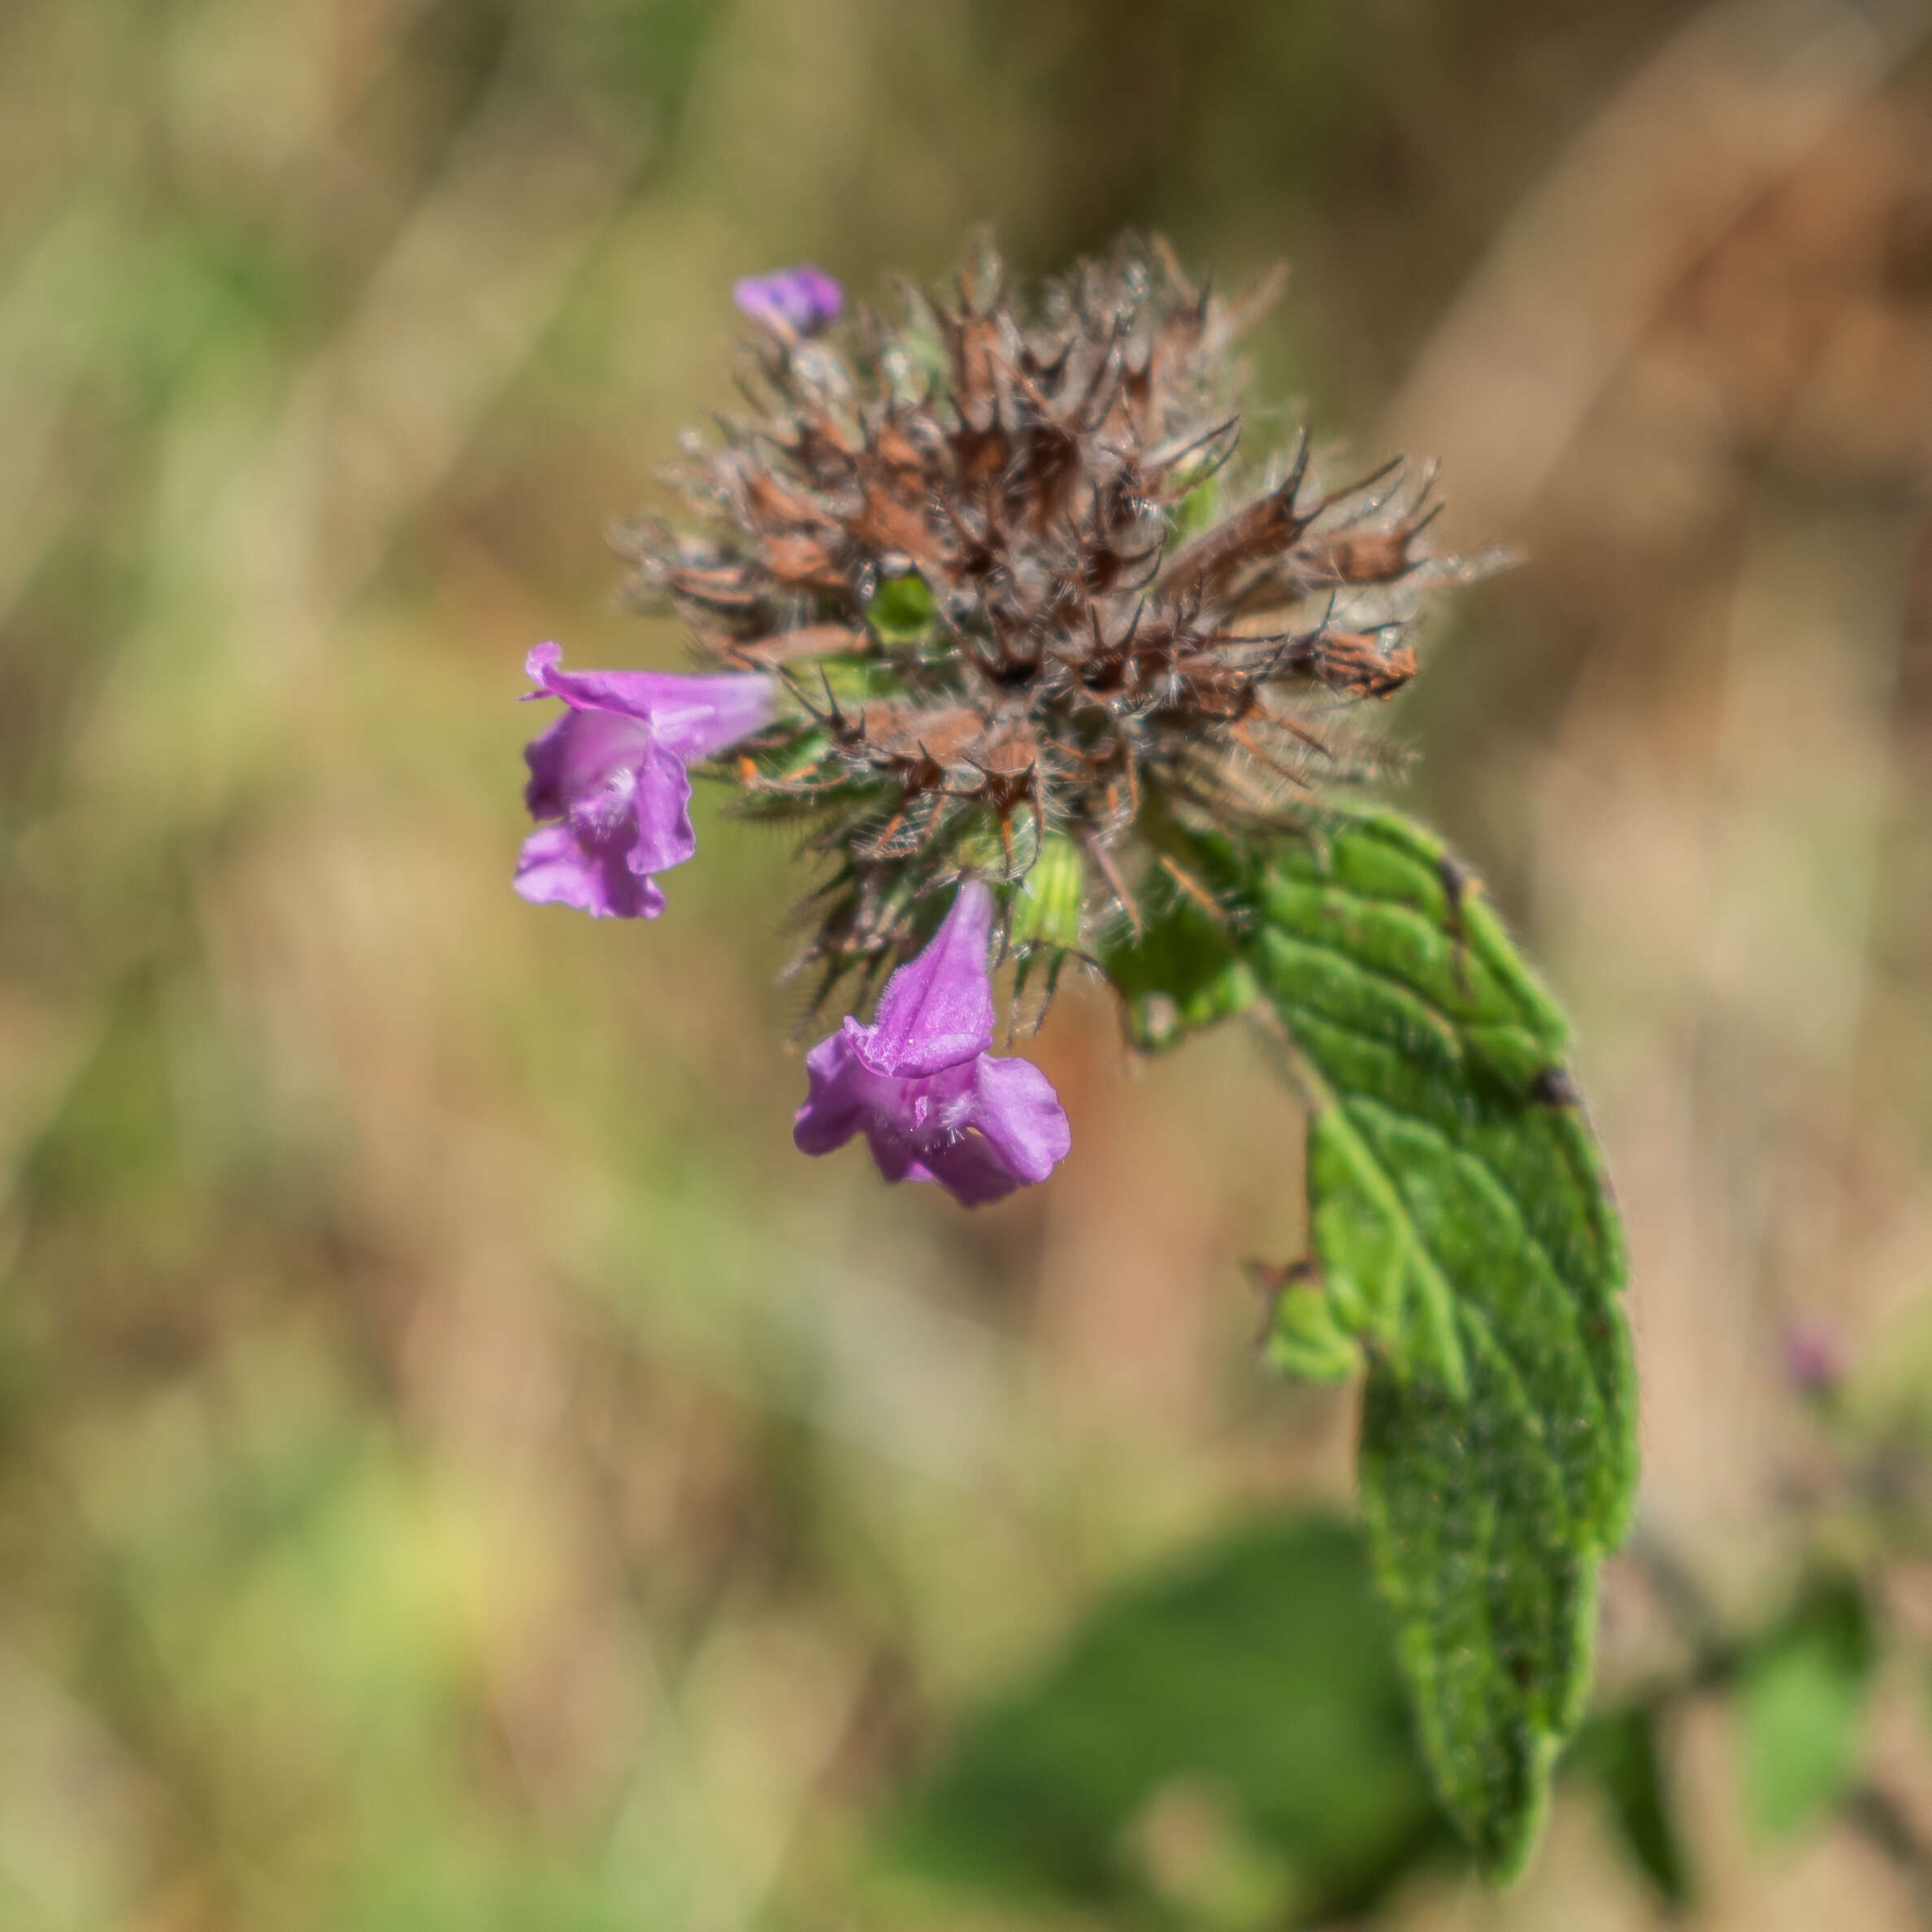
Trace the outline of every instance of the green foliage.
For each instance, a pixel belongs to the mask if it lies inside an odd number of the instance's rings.
[[[1101,955],[1109,979],[1122,1001],[1127,1031],[1135,1044],[1151,1051],[1174,1044],[1187,1033],[1248,1009],[1257,995],[1253,977],[1231,943],[1225,923],[1170,879],[1157,879],[1146,908],[1147,923],[1140,931],[1122,936]]]
[[[1230,989],[1255,988],[1274,1017],[1311,1110],[1306,1173],[1313,1257],[1279,1296],[1274,1348],[1286,1366],[1334,1374],[1357,1344],[1369,1363],[1360,1448],[1361,1493],[1381,1591],[1393,1609],[1423,1744],[1445,1804],[1492,1878],[1513,1876],[1532,1845],[1555,1752],[1580,1719],[1587,1693],[1598,1559],[1623,1531],[1635,1473],[1633,1378],[1617,1299],[1625,1279],[1622,1236],[1598,1153],[1563,1062],[1567,1029],[1466,874],[1433,839],[1394,815],[1326,816],[1305,840],[1250,867],[1222,843],[1166,831],[1170,852],[1226,909],[1218,927],[1197,901],[1178,893],[1144,936],[1112,958],[1135,1039],[1155,1045],[1241,1004]]]
[[[44,1133],[23,1163],[24,1192],[36,1205],[89,1212],[115,1196],[139,1198],[176,1178],[178,1134],[164,1032],[160,1022],[161,989],[153,970],[137,970],[117,992],[99,1040]]]
[[[1810,1591],[1791,1614],[1755,1648],[1744,1669],[1739,1698],[1749,1808],[1758,1829],[1774,1837],[1789,1837],[1805,1827],[1845,1792],[1855,1774],[1864,1701],[1876,1655],[1875,1638],[1864,1595],[1850,1579],[1834,1579]]]
[[[896,1842],[903,1856],[938,1875],[1115,1907],[1177,1888],[1222,1901],[1205,1913],[1224,1921],[1307,1925],[1364,1907],[1421,1860],[1450,1843],[1413,1742],[1387,1621],[1376,1604],[1360,1538],[1347,1526],[1313,1519],[1256,1526],[1220,1545],[1187,1573],[1126,1591],[1102,1607],[1061,1660],[1031,1686],[968,1727],[953,1755],[901,1822]],[[1187,1813],[1186,1794],[1200,1794],[1223,1815],[1221,1831],[1192,1834],[1205,1873],[1146,1851],[1164,1813]]]
[[[1103,1910],[1165,1903],[1193,1923],[1304,1925],[1365,1909],[1423,1864],[1452,1860],[1457,1850],[1407,1718],[1393,1629],[1376,1595],[1369,1552],[1359,1529],[1316,1517],[1252,1525],[1196,1556],[1183,1571],[1129,1586],[1101,1604],[1048,1669],[966,1724],[949,1753],[896,1822],[890,1840],[901,1860],[937,1878]],[[1675,1826],[1658,1744],[1662,1700],[1609,1709],[1590,1720],[1566,1760],[1566,1770],[1598,1792],[1618,1840],[1668,1908],[1682,1908],[1692,1897],[1689,1862]],[[1160,1839],[1176,1823],[1191,1826],[1180,1848]],[[1200,1815],[1203,1800],[1219,1810],[1218,1830]]]
[[[1658,1742],[1659,1712],[1649,1705],[1634,1705],[1594,1718],[1580,1735],[1570,1760],[1575,1768],[1597,1787],[1619,1840],[1669,1907],[1679,1909],[1690,1903],[1692,1891],[1689,1862],[1674,1820]]]

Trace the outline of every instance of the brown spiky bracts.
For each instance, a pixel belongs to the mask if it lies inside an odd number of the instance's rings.
[[[1081,266],[1023,310],[996,259],[984,258],[945,301],[903,289],[896,319],[863,310],[835,334],[808,336],[771,315],[745,376],[751,413],[728,419],[673,480],[702,528],[641,524],[627,538],[639,598],[682,616],[716,666],[771,671],[788,695],[778,720],[719,763],[755,816],[797,822],[827,868],[798,966],[822,968],[819,996],[853,968],[873,983],[928,929],[962,876],[988,881],[1022,965],[1091,953],[1108,922],[1139,923],[1153,814],[1248,836],[1294,822],[1298,800],[1362,776],[1377,760],[1355,714],[1403,688],[1417,669],[1412,632],[1426,589],[1463,568],[1426,549],[1431,478],[1400,465],[1336,481],[1302,436],[1262,466],[1243,466],[1235,339],[1273,291],[1231,303],[1192,284],[1160,245]]]

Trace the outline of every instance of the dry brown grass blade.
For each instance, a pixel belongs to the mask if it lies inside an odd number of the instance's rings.
[[[1450,516],[1457,530],[1491,538],[1513,532],[1596,399],[1681,276],[1759,196],[1811,150],[1839,117],[1872,92],[1932,33],[1932,11],[1920,0],[1720,0],[1700,14],[1609,104],[1519,206],[1428,343],[1389,412],[1383,443],[1440,455],[1457,478]]]

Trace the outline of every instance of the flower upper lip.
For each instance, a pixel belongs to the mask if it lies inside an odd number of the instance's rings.
[[[577,711],[595,710],[634,719],[650,726],[659,743],[682,761],[691,762],[711,756],[762,727],[771,715],[775,688],[772,679],[760,673],[732,672],[714,675],[634,671],[568,672],[560,670],[562,648],[553,641],[535,646],[526,657],[526,674],[541,688],[527,697],[556,697]]]
[[[970,880],[962,884],[945,919],[926,948],[892,977],[879,1001],[877,1019],[869,1028],[849,1018],[845,1033],[860,1061],[873,1073],[903,1079],[931,1075],[974,1058],[991,1048],[994,1035],[994,1009],[984,963],[993,910],[991,893],[983,881]]]

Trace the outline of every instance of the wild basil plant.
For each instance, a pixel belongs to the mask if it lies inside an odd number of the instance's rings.
[[[1444,1807],[1492,1876],[1512,1875],[1531,1845],[1556,1753],[1583,1714],[1600,1558],[1624,1531],[1636,1465],[1622,1238],[1597,1150],[1565,1063],[1566,1027],[1465,870],[1427,831],[1363,800],[1380,760],[1366,717],[1416,675],[1414,627],[1431,592],[1476,570],[1429,548],[1431,479],[1398,464],[1364,477],[1331,476],[1307,438],[1257,464],[1244,451],[1235,341],[1261,305],[1206,292],[1159,245],[1079,267],[1027,307],[988,258],[944,300],[903,289],[896,317],[845,308],[838,284],[809,265],[740,282],[736,301],[756,324],[744,414],[687,451],[684,527],[644,523],[627,539],[636,599],[684,621],[701,666],[691,675],[564,670],[554,643],[531,653],[529,676],[565,709],[531,746],[520,892],[601,917],[660,917],[667,875],[692,857],[692,774],[732,787],[744,814],[795,826],[810,878],[792,974],[807,975],[811,1010],[847,1009],[808,1057],[796,1144],[818,1157],[862,1135],[884,1181],[934,1181],[968,1208],[1049,1180],[1073,1137],[1051,1084],[1026,1058],[995,1057],[994,967],[1009,960],[1014,1007],[1036,1022],[1070,963],[1113,986],[1135,1048],[1157,1051],[1236,1013],[1255,1017],[1307,1103],[1307,1256],[1269,1269],[1270,1357],[1292,1374],[1364,1379],[1359,1452],[1361,1508],[1422,1747]]]

